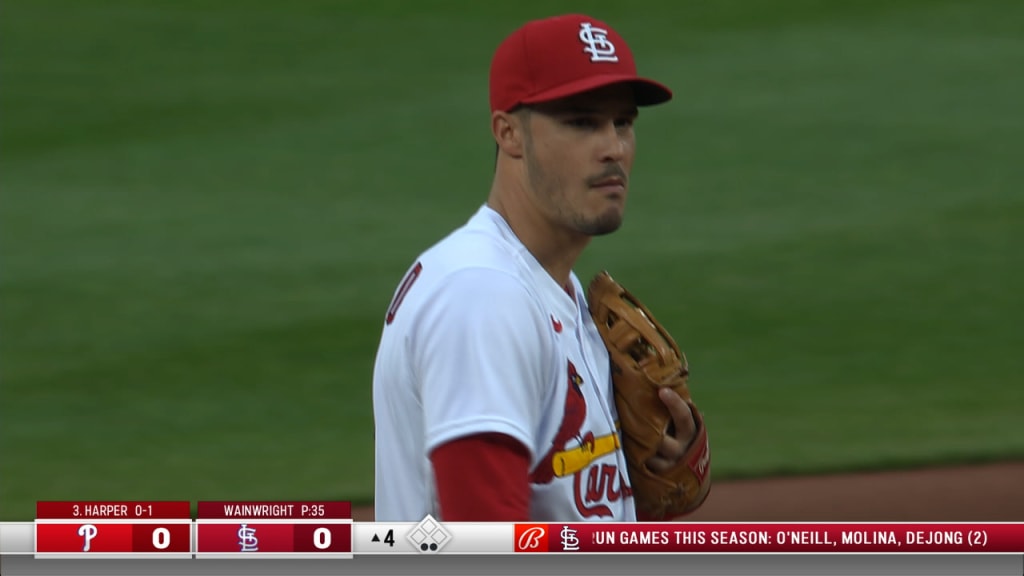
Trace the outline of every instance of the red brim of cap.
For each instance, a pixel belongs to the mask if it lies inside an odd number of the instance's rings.
[[[607,86],[621,83],[630,84],[634,89],[636,106],[648,106],[660,104],[669,101],[673,95],[670,89],[656,81],[635,76],[619,75],[595,75],[561,85],[539,93],[521,101],[522,104],[535,104],[560,99]]]

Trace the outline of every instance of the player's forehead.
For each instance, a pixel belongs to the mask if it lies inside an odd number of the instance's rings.
[[[636,115],[637,108],[634,90],[629,84],[614,84],[559,99],[532,105],[531,107],[540,113],[554,115],[578,113],[606,114],[616,116],[629,116]]]

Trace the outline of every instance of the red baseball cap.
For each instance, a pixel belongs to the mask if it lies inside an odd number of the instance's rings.
[[[533,104],[562,98],[612,84],[627,82],[634,87],[637,106],[657,105],[672,99],[672,92],[665,86],[652,80],[638,76],[632,52],[622,37],[605,23],[585,15],[569,14],[531,21],[514,31],[498,47],[493,58],[490,73],[490,103],[492,112],[497,110],[508,111],[522,104]]]

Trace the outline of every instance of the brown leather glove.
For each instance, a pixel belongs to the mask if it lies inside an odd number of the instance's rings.
[[[587,293],[590,311],[609,352],[616,405],[620,421],[621,434],[637,511],[655,519],[672,518],[693,511],[705,501],[710,489],[710,459],[706,429],[703,418],[692,400],[688,386],[688,363],[672,337],[639,301],[605,272],[600,272],[591,282]],[[664,436],[672,433],[673,418],[657,393],[663,387],[672,388],[688,403],[696,425],[696,435],[676,467],[658,474],[650,470],[645,463],[657,454],[658,446]]]

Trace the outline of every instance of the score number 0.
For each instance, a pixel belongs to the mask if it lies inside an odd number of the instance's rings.
[[[152,544],[155,549],[162,550],[166,549],[170,546],[171,538],[170,533],[168,529],[163,527],[158,527],[152,531]]]
[[[317,549],[324,550],[331,548],[332,538],[332,532],[326,528],[320,527],[313,531],[313,544]]]

